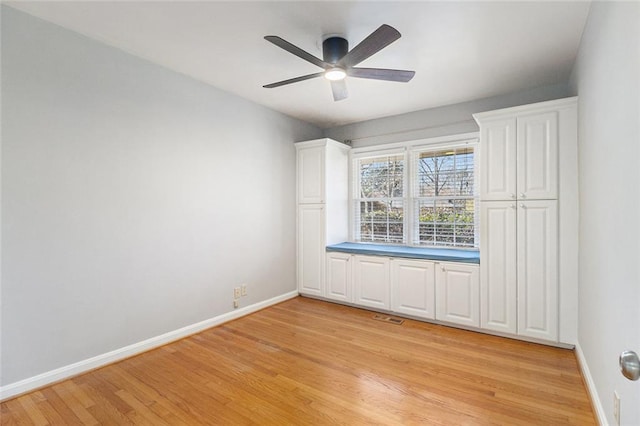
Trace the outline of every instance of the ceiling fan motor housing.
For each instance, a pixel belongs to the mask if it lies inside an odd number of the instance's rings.
[[[323,60],[328,63],[335,64],[341,60],[348,52],[348,42],[346,39],[339,37],[329,37],[323,41]]]

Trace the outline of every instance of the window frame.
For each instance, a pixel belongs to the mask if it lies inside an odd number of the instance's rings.
[[[480,213],[479,198],[479,153],[478,146],[479,136],[478,132],[460,134],[359,148],[355,148],[350,151],[349,172],[349,241],[373,244],[406,246],[445,249],[470,250],[479,250],[479,217]],[[437,151],[472,147],[474,152],[473,183],[474,217],[474,247],[443,245],[425,245],[414,243],[418,240],[419,226],[414,207],[417,200],[425,197],[418,197],[416,161],[418,154],[427,151]],[[403,208],[403,243],[361,241],[358,237],[360,232],[359,225],[356,221],[361,199],[359,196],[360,192],[360,175],[359,160],[394,155],[402,155],[404,163],[403,188],[402,204]]]
[[[367,242],[373,244],[405,245],[407,238],[407,225],[406,214],[409,206],[407,203],[408,180],[407,169],[408,164],[407,159],[407,151],[405,147],[393,149],[383,149],[370,152],[365,151],[361,153],[355,152],[352,156],[350,171],[351,180],[352,184],[349,198],[350,214],[350,241],[358,241],[360,230],[355,225],[357,214],[356,202],[358,205],[363,199],[358,196],[360,192],[360,184],[359,161],[378,157],[403,156],[403,197],[393,197],[379,198],[392,201],[397,200],[402,201],[403,215],[403,234],[402,238],[403,242],[398,244],[395,243]]]

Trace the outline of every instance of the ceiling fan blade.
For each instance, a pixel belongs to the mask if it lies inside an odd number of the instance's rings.
[[[273,88],[298,82],[314,78],[323,76],[324,72],[317,72],[319,73],[315,73],[302,76],[294,78],[273,83],[266,85],[262,86],[265,88]]]
[[[415,74],[415,71],[373,68],[351,68],[347,70],[347,74],[352,77],[382,80],[400,82],[407,82],[411,80]]]
[[[337,80],[335,81],[331,81],[331,86],[333,94],[334,101],[339,101],[348,98],[348,91],[346,86],[346,82],[343,80]]]
[[[331,65],[305,51],[300,48],[277,36],[270,35],[263,37],[268,41],[296,56],[326,70]]]
[[[343,67],[350,67],[358,64],[381,50],[401,37],[401,34],[395,29],[389,25],[383,24],[344,56],[339,62]]]

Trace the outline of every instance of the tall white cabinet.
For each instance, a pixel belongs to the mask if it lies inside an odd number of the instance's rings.
[[[297,277],[298,291],[302,294],[322,297],[326,295],[325,280],[325,249],[326,245],[347,241],[348,235],[348,146],[330,139],[319,139],[310,141],[296,143],[297,167]]]
[[[480,277],[480,326],[485,329],[555,342],[575,343],[577,318],[577,134],[576,97],[489,112],[473,115],[480,126],[479,160],[480,164],[480,250],[481,254]]]

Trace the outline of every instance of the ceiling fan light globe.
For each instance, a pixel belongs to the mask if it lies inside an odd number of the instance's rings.
[[[328,80],[332,81],[336,81],[343,80],[346,76],[346,74],[345,70],[335,67],[337,68],[332,68],[328,70],[324,73],[324,77]]]

